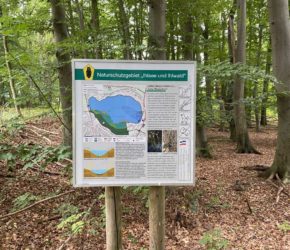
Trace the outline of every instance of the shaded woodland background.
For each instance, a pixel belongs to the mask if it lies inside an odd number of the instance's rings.
[[[4,249],[24,248],[93,249],[104,249],[104,197],[102,188],[91,188],[84,190],[74,190],[71,186],[71,58],[82,58],[143,60],[154,59],[181,60],[195,60],[198,64],[197,87],[197,152],[196,187],[166,188],[166,249],[290,249],[289,232],[290,228],[289,193],[290,149],[290,95],[290,80],[288,74],[290,63],[290,30],[288,1],[260,0],[245,1],[159,0],[64,0],[36,1],[0,0],[0,38],[2,46],[0,53],[0,186],[0,246]],[[148,188],[139,187],[122,189],[124,249],[148,249]],[[269,179],[258,177],[257,173]]]

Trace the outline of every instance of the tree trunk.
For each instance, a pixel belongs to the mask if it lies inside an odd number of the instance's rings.
[[[166,0],[148,0],[149,10],[149,37],[148,44],[151,49],[150,52],[150,58],[153,60],[166,60],[166,55],[165,46],[166,36],[165,32],[166,26],[166,20],[165,16],[166,6]],[[150,250],[163,250],[165,246],[164,240],[165,236],[165,187],[150,187],[149,192],[149,232]]]
[[[244,98],[244,81],[241,77],[237,75],[234,82],[234,112],[236,132],[237,150],[238,153],[258,153],[251,144],[248,133],[246,117],[245,106],[243,102]],[[246,60],[246,0],[238,0],[238,37],[236,58],[236,62],[239,63],[245,64]]]
[[[12,67],[8,57],[9,53],[9,49],[8,44],[7,37],[3,35],[2,37],[3,41],[3,45],[5,57],[5,61],[8,74],[9,83],[11,94],[16,112],[19,117],[23,117],[22,113],[21,112],[20,107],[17,102],[17,97],[14,80],[12,74]],[[1,9],[0,11],[1,12]],[[1,17],[1,14],[0,15]]]
[[[129,20],[126,11],[125,12],[124,1],[122,0],[118,0],[119,15],[120,23],[119,29],[121,30],[122,38],[123,52],[123,57],[127,59],[132,59],[131,48],[130,35],[129,26]]]
[[[98,37],[100,33],[100,22],[99,17],[100,15],[98,5],[98,0],[91,0],[92,16],[92,23],[93,33],[95,45],[95,55],[97,59],[101,59],[103,58],[102,51],[102,46],[100,41],[98,41]]]
[[[63,141],[65,145],[70,146],[72,145],[72,91],[71,87],[72,79],[72,74],[71,70],[70,57],[69,53],[62,48],[58,47],[56,54],[57,59],[58,63],[58,72],[60,88],[60,98],[62,110],[63,118],[63,122],[67,126],[63,128]],[[68,38],[68,34],[65,19],[65,11],[61,0],[50,0],[52,9],[53,26],[55,39],[56,44],[58,45],[66,39]]]
[[[83,11],[83,3],[80,4],[78,0],[75,0],[76,5],[76,9],[79,17],[80,35],[79,35],[81,38],[82,43],[83,41],[83,46],[85,46],[85,48],[83,50],[83,56],[84,58],[88,58],[89,54],[86,48],[87,38],[85,34],[85,23]]]
[[[225,109],[230,118],[229,122],[230,134],[230,139],[234,141],[236,141],[236,135],[235,124],[233,114],[233,104],[232,106],[233,100],[233,81],[232,81],[227,84],[229,85],[224,88],[226,88],[224,100],[225,100]],[[235,0],[232,9],[230,13],[228,24],[228,46],[229,52],[230,62],[234,64],[236,61],[235,41],[234,22],[234,16],[236,7]]]
[[[261,107],[261,119],[260,123],[262,126],[266,126],[267,124],[267,111],[268,93],[268,89],[269,81],[268,79],[264,79],[263,84],[263,95]],[[265,74],[268,75],[270,74],[271,66],[271,39],[269,39],[269,43],[267,53],[266,65]]]
[[[270,20],[270,26],[272,46],[273,71],[277,79],[280,83],[275,86],[277,91],[278,124],[278,133],[275,157],[271,167],[266,173],[269,177],[275,176],[276,173],[285,182],[289,182],[290,164],[290,94],[290,77],[289,73],[290,63],[290,34],[289,11],[288,0],[268,0],[268,4]]]
[[[189,15],[185,21],[183,31],[184,29],[184,35],[183,39],[184,47],[184,59],[187,60],[193,60],[194,56],[192,47],[194,43],[193,40],[193,17]],[[211,157],[210,151],[208,145],[205,129],[203,125],[197,121],[196,124],[196,155],[199,156],[207,158]],[[199,116],[199,109],[197,104],[197,116]],[[198,87],[197,88],[197,100],[199,95]]]
[[[204,65],[208,65],[209,63],[209,34],[208,25],[208,21],[206,21],[204,25],[204,29],[202,33],[203,34],[204,42]],[[208,103],[208,105],[210,106],[210,110],[212,107],[211,102],[212,92],[212,88],[210,79],[207,76],[205,80],[206,84],[206,95]],[[208,13],[207,15],[209,15]]]
[[[9,50],[7,38],[5,35],[2,35],[3,43],[4,54],[6,67],[7,69],[9,82],[10,90],[10,94],[13,101],[16,112],[19,117],[23,117],[19,106],[17,102],[17,97],[14,80],[12,76],[12,66],[10,62],[8,57],[9,55]],[[2,17],[2,6],[0,6],[0,17]]]
[[[150,52],[150,59],[153,60],[166,60],[165,42],[166,40],[166,29],[165,14],[166,4],[165,0],[150,0],[148,1],[149,9],[149,35],[148,44],[151,51]]]
[[[262,45],[263,37],[263,26],[261,25],[259,25],[259,30],[258,43],[257,60],[256,66],[259,67],[260,67],[261,61]],[[260,115],[259,105],[256,104],[255,107],[255,124],[256,132],[259,132],[260,130],[260,120],[259,113]],[[258,94],[258,82],[255,82],[253,93],[253,97],[255,101],[256,101]]]

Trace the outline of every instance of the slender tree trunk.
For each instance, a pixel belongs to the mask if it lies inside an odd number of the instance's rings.
[[[261,25],[259,25],[259,30],[258,43],[257,60],[256,66],[259,67],[260,67],[261,62],[262,44],[263,26]],[[259,105],[255,105],[255,127],[257,132],[261,131],[260,130],[260,116],[259,118],[260,112]],[[258,82],[255,82],[253,93],[253,97],[255,101],[256,100],[258,95]]]
[[[95,55],[97,59],[101,59],[103,58],[102,51],[102,46],[100,41],[98,41],[98,37],[100,33],[100,23],[99,14],[100,16],[98,5],[98,0],[91,0],[92,16],[92,23],[93,33],[95,45]]]
[[[230,134],[230,139],[234,141],[236,140],[236,131],[233,112],[233,104],[232,106],[233,100],[233,81],[230,81],[227,87],[224,88],[226,88],[224,100],[225,100],[225,109],[230,118],[229,122]],[[228,46],[229,52],[230,62],[234,64],[236,61],[235,39],[234,24],[234,17],[236,9],[236,5],[234,0],[233,6],[229,17],[228,26]]]
[[[203,32],[202,32],[204,40],[204,64],[207,65],[209,64],[209,36],[208,21],[206,21],[204,25],[205,26]],[[212,88],[210,79],[207,76],[205,80],[206,82],[206,95],[208,102],[208,103],[211,109]],[[209,15],[208,13],[207,15]]]
[[[263,126],[266,126],[267,124],[267,111],[268,93],[268,89],[269,81],[268,79],[264,79],[263,84],[263,95],[261,107],[261,120],[260,124]],[[266,65],[265,74],[268,75],[270,74],[271,66],[271,42],[269,38],[269,43],[267,53]]]
[[[118,0],[119,15],[120,23],[119,29],[121,30],[122,38],[122,43],[124,47],[123,50],[123,57],[127,59],[132,59],[131,46],[130,38],[129,21],[126,11],[125,12],[124,1],[122,0]]]
[[[80,5],[79,0],[75,0],[77,13],[78,13],[79,19],[80,33],[81,41],[84,43],[83,46],[86,46],[87,39],[85,33],[85,23],[83,11],[83,5],[82,0]],[[83,54],[84,58],[88,58],[89,54],[86,48],[83,48]]]
[[[23,117],[22,113],[21,112],[20,107],[17,102],[17,97],[14,80],[12,74],[12,66],[10,62],[8,57],[9,53],[9,50],[7,38],[6,36],[2,36],[3,41],[3,45],[5,57],[5,61],[8,74],[9,84],[10,88],[11,96],[13,100],[14,105],[16,112],[19,117]],[[0,16],[2,16],[1,14],[0,12]],[[1,9],[0,11],[1,13]]]
[[[149,194],[149,238],[150,250],[163,250],[165,246],[164,237],[165,239],[165,187],[150,187]],[[166,53],[165,49],[166,33],[165,35],[166,27],[166,19],[165,15],[166,9],[166,0],[148,0],[149,10],[149,47],[153,49],[150,52],[150,58],[153,60],[166,60]]]
[[[269,177],[275,176],[277,173],[281,179],[282,178],[284,182],[289,182],[290,174],[290,97],[290,77],[289,73],[290,63],[290,34],[289,11],[289,7],[288,0],[268,0],[268,4],[270,20],[270,26],[272,46],[273,72],[280,83],[275,86],[277,91],[278,122],[278,133],[275,157],[271,167],[266,173]]]
[[[251,144],[248,133],[246,117],[245,106],[243,102],[244,98],[244,81],[241,77],[237,75],[234,82],[234,112],[236,132],[237,148],[237,153],[258,153]],[[246,63],[246,0],[238,0],[238,38],[237,47],[236,62],[244,64]]]
[[[63,129],[63,136],[64,144],[68,146],[72,146],[72,109],[71,111],[72,103],[72,91],[71,87],[72,79],[72,74],[71,70],[70,57],[69,53],[62,48],[58,47],[56,54],[57,59],[58,63],[58,72],[60,88],[60,98],[63,116],[63,121],[66,126]],[[55,41],[57,45],[67,39],[68,35],[65,17],[65,11],[61,0],[50,0],[52,9],[53,27],[54,31]]]
[[[184,33],[183,41],[184,45],[184,59],[187,60],[193,60],[194,56],[192,47],[194,43],[193,40],[193,17],[189,15],[188,16],[184,23],[184,29],[183,27]],[[197,156],[206,157],[206,158],[211,157],[210,151],[208,145],[207,138],[204,126],[199,122],[197,120],[196,129],[196,152]],[[197,116],[201,115],[197,104]],[[199,91],[197,91],[197,100],[199,95]],[[199,82],[201,81],[196,81]]]

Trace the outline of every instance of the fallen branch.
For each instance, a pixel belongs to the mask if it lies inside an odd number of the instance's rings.
[[[60,137],[58,133],[53,132],[46,130],[42,128],[39,128],[33,125],[29,124],[30,125],[26,125],[40,131],[50,134],[55,135],[59,137]]]
[[[25,128],[27,129],[35,134],[40,137],[47,141],[51,146],[52,142],[49,138],[45,137],[47,136],[42,135],[34,130],[30,128]]]
[[[42,200],[38,201],[33,204],[22,209],[15,212],[10,213],[0,217],[0,220],[2,220],[6,218],[23,212],[35,206],[50,200],[58,198],[69,194],[75,192],[75,190],[71,190],[66,192],[50,197],[46,198]]]
[[[275,187],[279,190],[280,188],[280,186],[276,184],[272,181],[271,180],[267,180],[267,182],[271,184],[271,185]],[[281,192],[288,196],[289,198],[290,196],[290,194],[283,188]]]
[[[39,168],[33,167],[28,168],[34,171],[37,171],[41,172],[45,174],[52,175],[61,175],[61,173],[57,172],[48,171],[46,170],[42,170]]]
[[[63,159],[71,163],[72,163],[74,162],[70,159],[66,158]]]
[[[247,166],[241,167],[244,169],[250,171],[264,171],[262,172],[266,171],[269,167],[270,166],[262,165],[255,165],[253,166]]]
[[[284,188],[282,187],[284,186],[280,186],[277,193],[276,199],[276,203],[278,203],[280,198],[280,195]]]
[[[253,210],[252,209],[249,201],[247,197],[246,200],[247,206],[251,214],[253,214]]]

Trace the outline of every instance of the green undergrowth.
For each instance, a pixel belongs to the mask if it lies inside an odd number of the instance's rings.
[[[37,144],[26,143],[18,145],[8,144],[0,144],[0,161],[4,161],[9,171],[14,171],[16,164],[21,165],[25,169],[36,167],[41,170],[45,170],[46,166],[51,163],[59,162],[71,157],[71,150],[67,147],[62,145],[53,147],[49,146],[45,146]]]

